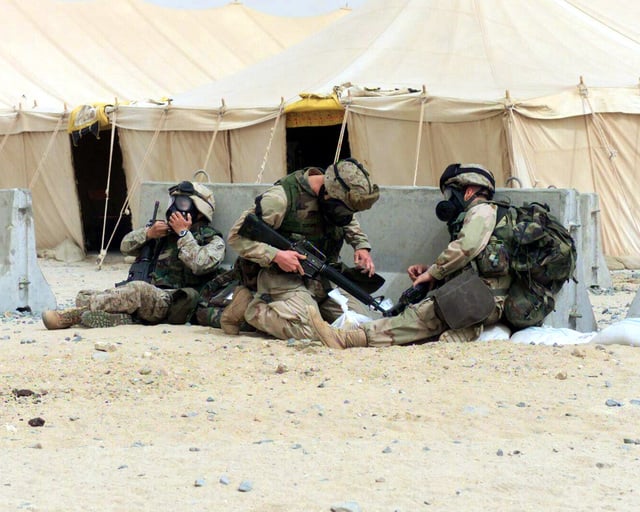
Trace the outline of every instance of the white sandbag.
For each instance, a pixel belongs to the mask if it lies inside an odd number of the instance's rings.
[[[330,291],[328,295],[341,306],[343,312],[330,326],[348,330],[357,328],[361,324],[372,321],[373,320],[369,317],[348,309],[348,298],[341,294],[339,290],[336,288]]]
[[[592,343],[606,345],[617,344],[635,346],[640,346],[640,318],[627,318],[607,327],[601,331],[592,339]]]
[[[504,324],[499,323],[493,325],[489,327],[485,327],[482,333],[478,337],[475,341],[484,342],[482,341],[503,340],[509,340],[511,335],[511,330]]]
[[[573,345],[589,343],[596,334],[595,332],[584,333],[574,330],[566,328],[555,328],[542,326],[544,327],[531,327],[518,331],[511,335],[510,341],[521,344],[552,345]]]

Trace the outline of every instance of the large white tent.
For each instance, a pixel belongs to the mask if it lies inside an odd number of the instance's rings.
[[[32,191],[38,248],[52,248],[67,237],[83,247],[83,235],[67,125],[71,109],[81,104],[147,101],[160,101],[179,91],[190,89],[221,78],[297,43],[348,13],[349,9],[340,9],[322,16],[304,17],[277,17],[253,10],[236,1],[219,8],[195,9],[164,8],[141,0],[102,0],[80,1],[45,0],[0,0],[0,69],[0,188],[28,188]]]
[[[151,178],[163,168],[206,168],[216,181],[271,181],[285,172],[285,128],[283,108],[297,101],[299,92],[326,94],[336,91],[346,112],[352,154],[368,165],[378,183],[390,185],[435,185],[442,169],[453,161],[476,161],[493,169],[501,185],[514,176],[526,187],[571,187],[601,196],[604,252],[613,255],[640,254],[639,188],[640,88],[640,34],[636,21],[640,19],[640,4],[618,0],[373,0],[303,42],[231,76],[177,96],[169,106],[140,105],[118,108],[117,117],[129,181]]]

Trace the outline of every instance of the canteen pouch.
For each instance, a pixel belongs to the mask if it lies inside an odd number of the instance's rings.
[[[462,329],[480,323],[489,317],[494,310],[495,304],[492,291],[473,270],[466,270],[457,276],[446,282],[440,287],[433,291],[430,295],[434,298],[437,316],[452,329]]]

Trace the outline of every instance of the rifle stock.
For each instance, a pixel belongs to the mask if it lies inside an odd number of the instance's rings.
[[[255,214],[249,213],[246,217],[238,232],[243,237],[268,244],[281,250],[293,250],[305,256],[300,262],[306,277],[315,278],[320,275],[326,278],[349,293],[358,300],[364,304],[375,309],[384,314],[385,309],[381,307],[379,301],[367,293],[327,263],[326,258],[313,244],[305,240],[291,241],[279,233]]]

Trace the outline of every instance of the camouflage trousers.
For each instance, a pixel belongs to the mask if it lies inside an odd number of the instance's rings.
[[[315,337],[315,333],[311,327],[306,310],[307,305],[318,307],[323,318],[330,323],[335,320],[343,313],[340,305],[327,296],[320,281],[302,279],[298,274],[284,273],[274,269],[268,268],[260,271],[257,282],[257,292],[253,300],[249,303],[245,316],[246,322],[257,329],[280,339],[311,339]],[[348,298],[348,308],[366,316],[367,308],[346,292],[341,290],[342,294]]]
[[[366,334],[368,346],[378,347],[394,345],[402,345],[417,342],[432,341],[445,332],[447,341],[463,341],[476,338],[472,334],[479,334],[482,329],[464,329],[452,330],[437,316],[434,302],[432,298],[427,298],[421,302],[410,305],[398,316],[379,319],[360,325]],[[504,307],[504,296],[495,296],[496,307],[489,317],[481,325],[486,326],[495,324],[500,320]]]
[[[76,299],[77,304],[82,302],[87,303],[91,311],[104,311],[108,313],[122,313],[135,314],[137,318],[147,323],[154,324],[161,323],[167,316],[171,302],[171,290],[165,290],[142,281],[131,281],[122,286],[102,291],[80,291]]]

